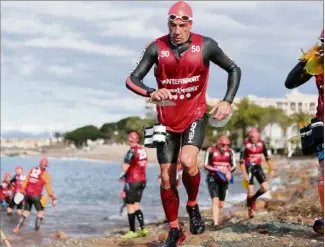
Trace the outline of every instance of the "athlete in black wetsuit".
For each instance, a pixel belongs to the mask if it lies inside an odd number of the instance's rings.
[[[180,227],[178,220],[178,213],[180,201],[176,187],[176,171],[177,161],[179,154],[183,169],[182,180],[188,196],[186,207],[190,222],[189,229],[192,234],[202,234],[206,228],[200,213],[197,199],[201,176],[197,164],[197,156],[202,146],[205,133],[206,122],[205,113],[207,109],[205,100],[206,88],[208,77],[210,61],[228,72],[228,82],[226,96],[212,108],[211,112],[214,119],[222,120],[231,113],[231,105],[240,84],[241,70],[220,48],[215,40],[191,32],[193,12],[190,6],[184,1],[174,2],[169,10],[168,24],[169,34],[158,39],[150,44],[145,50],[137,66],[131,73],[126,82],[127,88],[139,95],[149,98],[154,101],[174,100],[177,106],[173,108],[158,107],[158,116],[159,122],[167,127],[165,143],[157,143],[157,158],[160,165],[162,180],[160,191],[163,207],[170,228],[168,238],[162,247],[175,247],[185,240],[185,236]],[[155,75],[160,89],[149,88],[142,81],[154,64],[157,69]],[[172,81],[163,83],[165,79]]]
[[[202,54],[205,67],[210,67],[210,61],[217,65],[223,69],[228,72],[228,78],[227,91],[225,96],[223,100],[232,103],[238,89],[240,81],[241,73],[240,69],[221,49],[216,41],[209,37],[205,37],[204,36]],[[134,84],[143,89],[147,91],[147,95],[149,98],[150,93],[154,92],[157,89],[151,88],[146,86],[143,82],[144,77],[148,74],[153,65],[158,65],[158,51],[157,42],[155,41],[145,49],[144,53],[139,62],[136,68],[132,71],[130,75],[130,79]],[[188,41],[180,45],[174,45],[169,37],[169,45],[174,55],[178,58],[187,50],[191,47],[191,36]],[[138,91],[134,90],[127,85],[128,88],[137,94],[141,95]]]

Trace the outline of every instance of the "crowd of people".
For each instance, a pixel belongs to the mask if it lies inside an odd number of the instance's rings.
[[[156,104],[158,124],[161,126],[159,136],[156,140],[157,158],[160,168],[160,177],[161,181],[160,192],[162,204],[169,226],[169,235],[162,247],[176,247],[186,239],[178,221],[178,211],[180,202],[176,182],[178,159],[183,167],[182,179],[188,198],[186,205],[190,223],[188,228],[192,234],[202,234],[205,230],[205,224],[200,212],[197,199],[201,178],[201,174],[197,164],[197,157],[202,147],[207,122],[219,127],[225,124],[232,114],[232,104],[240,84],[241,70],[237,64],[228,57],[219,46],[217,42],[211,38],[191,32],[193,21],[193,12],[191,6],[182,0],[172,4],[168,12],[168,34],[154,40],[147,45],[139,61],[126,80],[126,87],[134,93],[143,97],[147,97],[149,102]],[[306,147],[316,152],[321,168],[319,179],[319,194],[323,210],[323,166],[324,134],[323,130],[324,110],[324,94],[323,42],[324,36],[323,31],[319,37],[320,42],[303,55],[297,65],[289,74],[284,84],[288,88],[294,88],[303,84],[315,75],[319,96],[316,118],[312,120],[309,133],[302,136],[303,152]],[[268,156],[263,142],[260,138],[258,129],[253,128],[244,144],[244,148],[240,160],[240,166],[247,188],[247,200],[248,216],[253,217],[256,199],[268,190],[269,185],[261,164],[264,155],[270,171],[270,177],[275,175],[271,160]],[[230,141],[224,136],[217,145],[209,148],[205,160],[205,166],[209,171],[207,181],[212,203],[214,226],[219,224],[218,214],[221,210],[232,173],[235,168],[232,151],[226,147]],[[213,106],[211,111],[207,114],[206,92],[210,67],[210,61],[228,73],[227,88],[224,98]],[[144,82],[144,78],[154,66],[154,75],[156,79],[158,88],[147,87]],[[323,219],[321,218],[314,227],[315,232],[323,232]],[[260,183],[261,187],[254,193],[254,179]]]
[[[162,247],[175,247],[185,240],[185,235],[178,221],[180,200],[178,186],[181,179],[187,194],[186,210],[189,216],[189,229],[192,234],[202,234],[205,230],[205,222],[200,212],[198,201],[198,195],[201,178],[201,173],[197,163],[197,158],[203,144],[207,122],[212,123],[229,119],[233,108],[232,104],[240,84],[241,70],[237,64],[227,56],[214,39],[191,32],[193,21],[193,14],[191,6],[183,0],[172,4],[168,13],[168,34],[157,39],[148,44],[136,66],[126,80],[126,88],[141,96],[147,97],[150,102],[156,104],[160,138],[154,142],[160,169],[159,176],[161,202],[169,227],[169,235]],[[21,215],[14,232],[18,232],[25,219],[29,214],[33,204],[38,212],[34,229],[39,230],[43,217],[44,209],[42,190],[45,185],[54,207],[57,203],[51,187],[50,176],[46,170],[48,163],[47,159],[42,159],[38,167],[31,169],[25,177],[21,167],[17,167],[14,179],[6,173],[1,186],[1,202],[7,209],[8,215],[12,214],[13,207],[17,206],[17,213]],[[119,179],[123,184],[121,213],[126,206],[130,230],[121,238],[132,238],[146,236],[149,232],[144,223],[144,216],[140,203],[146,184],[147,153],[139,141],[139,134],[135,131],[128,134],[130,148],[122,164],[122,174]],[[323,43],[324,35],[323,30],[319,38],[320,42],[303,55],[299,62],[289,74],[284,84],[291,89],[300,86],[315,77],[319,95],[317,114],[309,126],[311,135],[302,135],[303,151],[311,148],[317,155],[321,169],[318,186],[320,201],[323,210],[324,190],[324,157],[323,153],[324,145],[324,106],[323,79],[324,69],[313,73],[311,62],[320,57],[323,58]],[[233,173],[237,167],[234,152],[230,147],[231,142],[227,136],[221,136],[217,143],[207,149],[204,161],[204,166],[207,172],[206,181],[212,203],[213,226],[217,226],[221,223],[220,218],[229,185],[233,180]],[[247,190],[247,201],[248,217],[253,218],[257,199],[269,189],[268,181],[261,164],[264,157],[268,166],[270,178],[276,174],[264,143],[257,128],[251,128],[244,143],[239,162],[239,166],[243,177],[243,185]],[[228,75],[226,93],[222,100],[216,103],[210,112],[207,112],[206,93],[210,67],[210,62],[224,70]],[[153,66],[158,89],[144,85],[144,79]],[[323,217],[315,222],[314,228],[316,232],[323,233]],[[255,192],[254,188],[255,180],[260,184],[260,188]],[[136,218],[141,229],[136,231]]]
[[[122,213],[123,208],[127,206],[128,217],[130,230],[125,234],[120,237],[125,238],[132,238],[145,236],[150,232],[144,227],[143,214],[140,208],[140,202],[146,183],[146,179],[147,155],[145,150],[139,143],[139,135],[135,132],[131,132],[128,137],[130,148],[125,157],[122,166],[122,173],[119,181],[124,183],[122,191],[120,195],[123,199],[123,204],[120,213]],[[206,171],[206,181],[208,190],[211,197],[211,206],[213,219],[212,226],[215,227],[220,224],[220,220],[229,185],[233,183],[233,173],[236,169],[237,163],[235,156],[235,152],[230,148],[231,142],[226,135],[221,136],[216,144],[207,148],[204,160],[204,168]],[[267,192],[269,188],[267,177],[262,167],[263,155],[268,165],[268,171],[271,178],[275,175],[275,170],[273,169],[271,160],[264,142],[260,139],[260,131],[256,128],[252,128],[249,132],[247,138],[244,143],[239,162],[243,178],[244,188],[247,188],[247,200],[248,216],[252,219],[254,210],[256,210],[256,199]],[[179,181],[184,171],[179,157],[172,171],[168,175],[175,178],[175,188],[178,192]],[[255,178],[262,187],[254,194],[254,182]],[[138,220],[140,225],[140,231],[137,232],[135,226],[135,216]],[[158,182],[162,187],[162,174],[160,170],[158,177]],[[166,214],[166,222],[169,222]]]

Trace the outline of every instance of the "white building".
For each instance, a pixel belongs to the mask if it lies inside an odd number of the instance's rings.
[[[300,92],[296,89],[294,89],[288,94],[286,94],[284,98],[275,98],[259,97],[254,95],[250,95],[246,96],[250,101],[260,106],[264,107],[271,106],[282,109],[288,115],[301,111],[307,113],[315,114],[316,112],[317,103],[318,95],[314,94],[304,94]],[[215,104],[217,101],[217,99],[210,99],[207,97],[208,104]],[[242,98],[236,96],[234,103],[239,102]]]

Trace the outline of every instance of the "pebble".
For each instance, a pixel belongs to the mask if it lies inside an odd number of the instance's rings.
[[[314,239],[310,241],[313,243],[316,243],[318,241]]]

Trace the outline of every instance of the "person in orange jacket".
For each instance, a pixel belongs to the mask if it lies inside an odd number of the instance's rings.
[[[40,160],[39,166],[33,168],[27,173],[27,177],[22,186],[20,192],[24,194],[24,198],[25,202],[24,211],[17,225],[13,230],[14,233],[18,233],[22,225],[25,220],[30,214],[32,206],[34,205],[37,211],[37,216],[35,222],[35,231],[39,230],[44,214],[44,205],[42,205],[42,192],[45,185],[45,187],[47,192],[52,201],[53,208],[57,203],[56,198],[52,189],[51,183],[51,179],[50,175],[46,169],[48,166],[48,161],[45,157]]]

